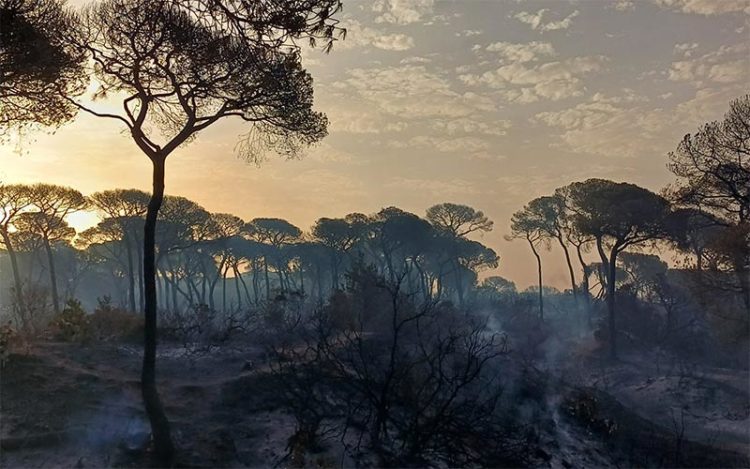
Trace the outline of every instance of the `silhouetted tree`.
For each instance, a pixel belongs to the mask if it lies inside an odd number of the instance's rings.
[[[726,226],[727,230],[707,229],[715,235],[713,245],[718,248],[712,251],[723,261],[714,263],[715,268],[721,265],[735,276],[735,288],[739,291],[748,317],[750,317],[750,262],[747,245],[743,242],[746,233],[750,232],[750,95],[746,95],[733,101],[723,120],[707,123],[695,134],[685,136],[675,151],[669,154],[670,162],[669,169],[678,177],[678,181],[666,190],[666,194],[678,205],[690,207],[715,215],[714,221]],[[707,233],[705,227],[700,234],[693,232],[693,242]]]
[[[233,252],[233,239],[239,236],[244,224],[243,220],[231,214],[217,213],[210,215],[208,231],[204,245],[210,252],[212,256],[218,264],[215,277],[210,281],[209,300],[209,305],[214,310],[214,293],[217,282],[221,278],[223,283],[222,293],[223,303],[222,308],[226,311],[226,277],[229,269],[236,265],[234,260],[237,256]],[[236,267],[235,274],[238,274]],[[239,278],[234,280],[238,282]]]
[[[482,211],[478,211],[469,206],[451,203],[443,203],[430,207],[427,211],[426,216],[427,220],[437,228],[441,230],[449,233],[456,237],[461,237],[476,231],[490,232],[493,227],[493,222],[486,217]]]
[[[612,359],[617,357],[615,303],[617,260],[618,254],[630,247],[635,247],[667,236],[666,220],[670,213],[670,203],[660,196],[636,185],[599,179],[590,179],[583,182],[574,183],[569,186],[568,204],[573,222],[577,230],[593,237],[606,274],[610,353]],[[604,252],[607,247],[609,252]]]
[[[55,260],[52,249],[53,245],[59,242],[69,242],[75,235],[75,230],[69,226],[62,217],[40,211],[36,212],[26,212],[19,215],[15,225],[18,230],[38,236],[42,241],[47,257],[50,280],[50,286],[52,294],[52,301],[55,313],[60,314],[60,301],[58,291],[58,281],[56,273]]]
[[[30,186],[18,184],[10,185],[0,184],[0,235],[2,243],[8,253],[10,259],[14,282],[14,290],[15,302],[22,322],[26,322],[26,311],[24,305],[23,285],[22,282],[16,254],[11,237],[11,227],[18,216],[32,204]],[[25,328],[28,325],[23,324]]]
[[[256,218],[247,223],[243,228],[243,232],[252,240],[269,245],[272,249],[267,251],[267,255],[264,258],[264,271],[266,278],[266,292],[267,298],[270,297],[270,282],[268,278],[268,272],[269,260],[276,263],[278,277],[280,282],[279,287],[283,292],[284,284],[283,272],[285,268],[281,251],[283,247],[297,241],[302,234],[301,230],[287,221],[282,219],[272,218]]]
[[[248,157],[257,156],[262,147],[272,147],[287,155],[296,155],[304,145],[320,140],[325,134],[327,122],[323,115],[312,111],[312,80],[302,67],[296,40],[321,39],[330,43],[336,31],[332,17],[341,8],[338,0],[297,0],[281,3],[271,0],[254,2],[223,0],[153,2],[149,0],[106,0],[86,8],[81,18],[82,27],[71,38],[77,50],[86,53],[91,68],[87,72],[99,82],[98,95],[122,96],[122,113],[100,112],[75,101],[77,107],[95,116],[116,120],[124,125],[135,143],[151,161],[153,189],[144,227],[145,343],[142,379],[143,399],[150,419],[156,454],[164,465],[172,461],[173,449],[168,423],[155,386],[156,315],[157,308],[155,242],[157,214],[163,202],[165,164],[167,157],[202,131],[222,119],[235,118],[248,124],[250,132],[239,148]]]
[[[73,236],[75,232],[70,233],[71,228],[67,226],[65,218],[70,214],[85,208],[87,201],[80,192],[72,188],[48,184],[36,184],[31,187],[31,202],[38,212],[34,217],[28,217],[24,222],[28,226],[28,230],[41,235],[48,258],[51,280],[51,289],[54,309],[56,313],[60,313],[60,302],[58,296],[54,262],[51,248],[52,242],[66,239]]]
[[[137,255],[138,259],[135,263],[133,258],[136,252],[140,252],[138,247],[139,235],[143,228],[144,217],[146,213],[150,195],[142,191],[132,189],[126,190],[118,189],[94,193],[88,197],[89,202],[107,217],[113,220],[120,228],[123,243],[126,250],[127,273],[129,285],[128,297],[130,310],[137,311],[135,294],[136,276],[136,264],[139,268],[142,261],[142,255]],[[138,275],[140,296],[143,298],[142,273]]]
[[[741,223],[750,222],[750,94],[731,102],[730,109],[722,121],[717,121],[705,124],[697,133],[685,136],[675,151],[669,154],[670,163],[668,167],[678,177],[678,181],[666,192],[678,204],[692,206],[713,213],[732,223]]]
[[[541,257],[537,249],[539,245],[548,242],[546,239],[548,219],[546,214],[537,203],[533,205],[530,203],[512,216],[511,223],[511,235],[506,239],[525,239],[528,243],[537,262],[539,313],[540,319],[544,319],[543,286],[543,277]]]
[[[338,287],[341,269],[344,258],[347,254],[361,239],[366,228],[366,222],[359,217],[350,215],[345,218],[321,218],[317,220],[311,231],[312,237],[322,245],[328,248],[330,259],[330,267],[332,278],[332,288]]]
[[[73,48],[65,38],[77,25],[75,16],[65,10],[63,0],[0,0],[0,137],[9,129],[18,129],[32,125],[57,126],[75,116],[76,109],[60,92],[70,95],[79,95],[86,87],[86,78],[83,72],[84,56]]]

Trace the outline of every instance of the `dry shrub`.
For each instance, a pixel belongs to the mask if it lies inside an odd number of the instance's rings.
[[[98,299],[98,305],[94,312],[89,316],[89,320],[90,334],[92,339],[99,341],[136,340],[142,337],[143,325],[143,319],[139,314],[112,305],[110,296],[106,296]]]
[[[89,319],[79,300],[73,299],[69,299],[66,303],[64,309],[58,314],[54,316],[50,324],[50,331],[55,339],[68,342],[78,342],[86,340],[90,337]]]

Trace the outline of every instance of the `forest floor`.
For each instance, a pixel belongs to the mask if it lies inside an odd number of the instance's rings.
[[[536,456],[539,467],[604,467],[629,466],[626,453],[650,451],[651,445],[659,446],[660,458],[646,460],[660,466],[680,466],[679,449],[717,456],[695,460],[711,466],[743,465],[741,458],[750,452],[750,401],[747,371],[715,369],[690,369],[654,365],[653,360],[633,356],[612,364],[591,364],[563,371],[565,384],[556,399],[547,434],[540,441],[540,450]],[[0,467],[140,467],[147,464],[142,450],[148,443],[148,426],[142,408],[139,389],[140,355],[137,346],[113,345],[82,345],[42,342],[11,356],[0,380]],[[262,353],[259,348],[219,348],[204,354],[187,355],[184,348],[164,346],[158,358],[158,380],[166,411],[172,421],[174,441],[180,450],[177,464],[190,467],[266,467],[286,464],[287,442],[295,427],[293,418],[268,403],[270,392]],[[335,450],[308,461],[309,466],[353,466],[352,460],[336,460]],[[613,446],[612,421],[620,424],[618,444]],[[598,402],[593,413],[590,402]]]

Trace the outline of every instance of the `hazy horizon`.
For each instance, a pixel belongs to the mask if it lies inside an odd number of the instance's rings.
[[[530,200],[575,180],[597,177],[632,182],[657,192],[674,178],[666,169],[667,152],[675,148],[684,133],[693,132],[703,123],[721,118],[730,101],[747,91],[750,9],[745,1],[672,0],[588,2],[383,0],[370,3],[346,2],[341,24],[350,31],[346,40],[336,44],[330,55],[305,50],[305,64],[315,79],[316,109],[329,115],[331,134],[301,160],[286,161],[272,156],[258,167],[238,159],[232,152],[242,127],[231,121],[214,126],[167,160],[167,194],[189,197],[213,212],[230,212],[247,220],[258,217],[283,217],[306,231],[318,217],[339,217],[351,212],[373,213],[386,206],[396,206],[423,216],[426,208],[441,202],[463,203],[483,211],[496,223],[493,231],[478,238],[500,254],[500,268],[490,272],[515,281],[521,289],[535,283],[535,263],[526,243],[505,241],[511,215]],[[47,182],[72,186],[86,194],[110,188],[150,188],[150,163],[121,132],[121,126],[82,114],[52,135],[28,134],[19,151],[13,144],[0,146],[0,155],[6,163],[0,172],[2,182]],[[564,288],[569,284],[560,251],[544,254],[546,284]],[[70,221],[78,229],[92,224],[93,218],[78,215]]]

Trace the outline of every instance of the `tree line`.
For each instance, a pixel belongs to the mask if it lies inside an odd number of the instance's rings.
[[[732,102],[723,120],[705,124],[697,133],[686,135],[675,151],[669,154],[669,168],[678,178],[659,194],[629,183],[597,179],[575,182],[555,190],[553,194],[534,199],[512,217],[510,239],[521,239],[527,242],[538,264],[538,316],[544,317],[543,275],[541,249],[555,244],[561,247],[569,273],[572,296],[583,303],[583,309],[591,314],[590,278],[598,278],[607,304],[610,355],[617,356],[616,293],[619,271],[618,259],[623,255],[651,248],[667,252],[674,251],[687,256],[686,266],[698,272],[701,283],[733,292],[741,301],[744,313],[738,320],[746,328],[750,322],[750,94]],[[583,254],[593,250],[597,262],[587,262]],[[579,280],[577,270],[583,273]]]
[[[331,291],[342,287],[346,273],[356,261],[374,265],[386,279],[406,278],[410,293],[425,299],[450,299],[462,303],[483,269],[497,267],[499,258],[493,250],[467,237],[471,233],[491,231],[493,224],[482,212],[465,205],[443,203],[429,208],[424,218],[391,206],[373,214],[352,213],[341,218],[319,218],[307,233],[281,218],[257,218],[247,221],[227,213],[212,213],[185,197],[165,196],[156,233],[156,260],[160,307],[167,310],[183,310],[198,305],[225,312],[255,305],[279,295],[300,294],[323,302]],[[129,311],[142,311],[144,304],[141,246],[149,193],[133,189],[106,190],[85,197],[75,189],[47,184],[8,184],[0,186],[0,208],[3,214],[0,232],[13,272],[13,303],[23,324],[30,322],[28,312],[41,288],[49,287],[52,309],[60,312],[60,285],[64,285],[67,297],[74,297],[83,277],[99,286],[94,290],[112,293]],[[80,210],[93,210],[101,217],[97,225],[78,233],[68,224],[67,216]],[[47,271],[47,281],[40,283],[39,272]],[[57,264],[64,264],[63,278],[59,277]]]

